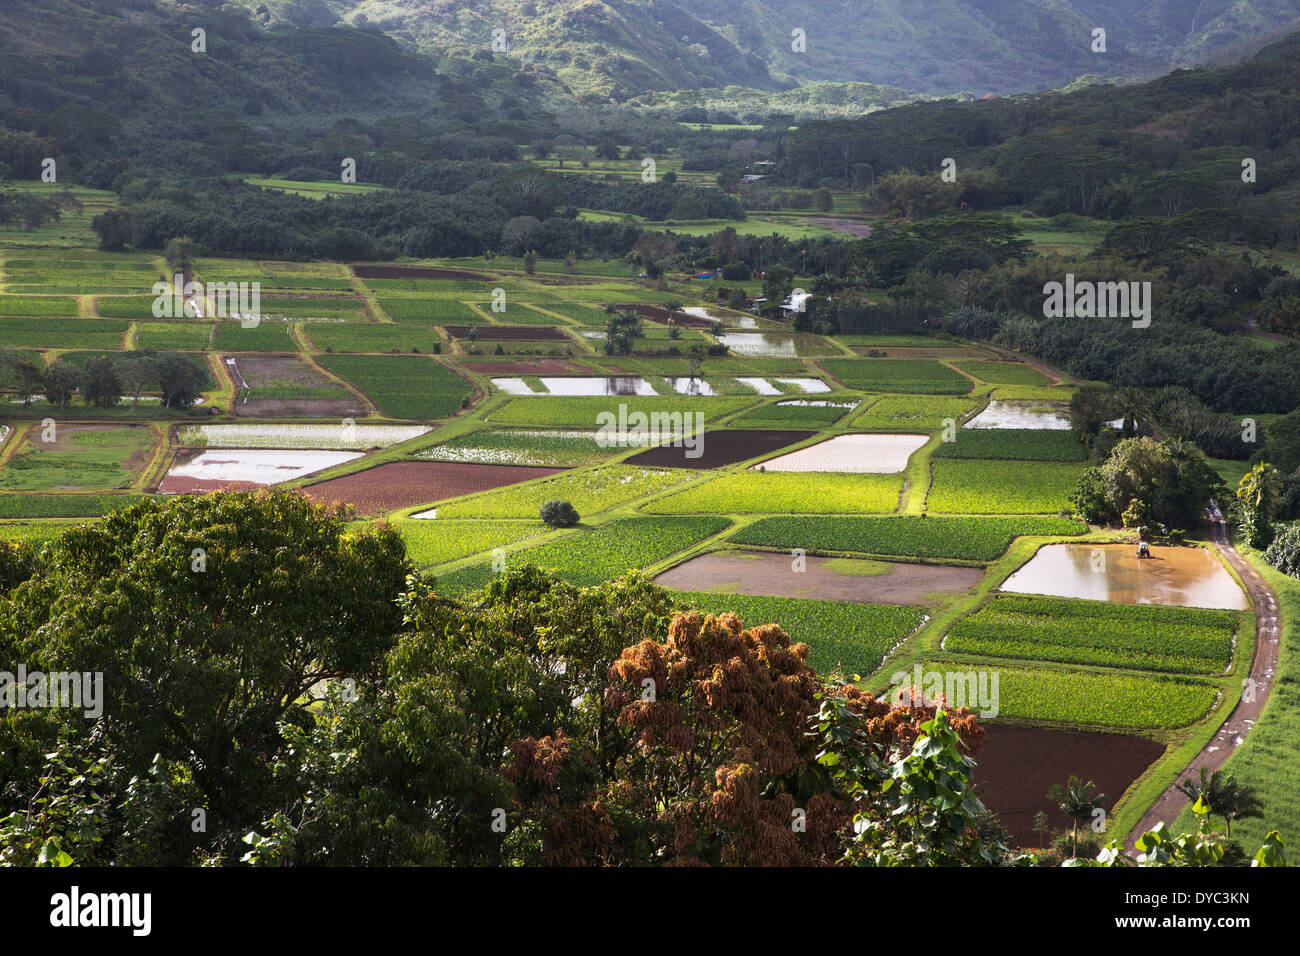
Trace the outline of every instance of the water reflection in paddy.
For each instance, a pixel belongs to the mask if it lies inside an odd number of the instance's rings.
[[[719,342],[738,354],[750,356],[792,358],[797,357],[796,342],[795,338],[787,334],[754,332],[728,332],[715,336]]]
[[[1133,604],[1171,605],[1241,610],[1250,607],[1246,595],[1213,553],[1204,548],[1151,546],[1152,558],[1138,559],[1134,544],[1097,545],[1068,543],[1047,545],[1003,583],[1001,591],[1112,601]]]

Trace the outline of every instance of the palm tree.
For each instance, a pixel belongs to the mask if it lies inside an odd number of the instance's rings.
[[[1142,393],[1137,387],[1127,386],[1118,391],[1118,399],[1123,411],[1123,418],[1122,433],[1124,437],[1134,437],[1137,433],[1137,418],[1143,399]]]
[[[1265,462],[1259,462],[1242,477],[1236,493],[1242,515],[1241,529],[1246,536],[1248,545],[1257,548],[1267,547],[1270,536],[1270,525],[1281,489],[1281,477],[1276,467]]]
[[[1227,838],[1231,836],[1231,819],[1258,818],[1261,814],[1261,805],[1256,797],[1254,789],[1240,784],[1231,776],[1220,770],[1209,773],[1205,767],[1200,767],[1199,780],[1188,778],[1178,784],[1177,789],[1194,802],[1199,798],[1203,800],[1211,814],[1225,818]]]
[[[1050,787],[1047,794],[1050,799],[1057,801],[1060,809],[1072,822],[1072,859],[1077,853],[1078,825],[1082,822],[1090,822],[1097,808],[1104,808],[1105,795],[1098,792],[1094,783],[1090,781],[1083,783],[1077,776],[1071,775],[1065,785],[1055,784]]]

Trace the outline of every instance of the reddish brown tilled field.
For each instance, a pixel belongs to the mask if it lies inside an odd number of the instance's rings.
[[[1066,783],[1071,774],[1095,784],[1106,797],[1105,807],[1112,808],[1125,791],[1165,750],[1163,745],[1143,738],[1123,735],[1045,729],[997,724],[987,726],[988,734],[973,779],[978,796],[1023,847],[1038,846],[1043,839],[1033,828],[1034,815],[1044,810],[1055,832],[1070,827],[1070,821],[1047,795],[1049,786]]]
[[[477,330],[479,340],[492,341],[567,341],[567,337],[558,329],[548,326],[506,326],[480,325],[472,327]],[[450,335],[458,339],[467,339],[471,326],[449,325],[444,327]]]
[[[487,280],[494,277],[486,274],[467,271],[432,267],[352,265],[352,271],[357,277],[363,279],[452,279]]]
[[[345,503],[353,505],[359,514],[374,514],[418,505],[540,478],[560,472],[565,469],[440,462],[393,462],[302,488],[303,493],[323,504]]]
[[[662,446],[642,452],[627,459],[627,464],[642,466],[671,467],[702,469],[721,467],[756,457],[805,440],[814,433],[809,431],[781,430],[711,430],[705,429],[696,451],[702,449],[701,457],[689,458],[685,447]]]

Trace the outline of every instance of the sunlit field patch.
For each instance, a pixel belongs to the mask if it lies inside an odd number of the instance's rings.
[[[930,396],[886,395],[872,402],[850,422],[853,427],[864,430],[935,432],[941,430],[948,421],[958,425],[977,405],[968,399]]]
[[[788,473],[746,471],[723,475],[643,505],[643,511],[657,514],[700,513],[774,514],[887,513],[897,509],[902,483],[901,477],[886,475],[867,475]]]
[[[807,551],[849,552],[888,556],[979,561],[991,561],[1004,553],[1014,538],[1021,535],[1078,535],[1086,533],[1088,527],[1080,521],[1050,517],[809,517],[766,517],[738,531],[731,540],[738,543],[785,549],[801,548]]]
[[[581,529],[546,544],[506,555],[506,566],[513,567],[529,564],[556,569],[563,578],[580,585],[592,585],[611,580],[631,570],[644,569],[696,544],[725,529],[731,523],[722,517],[676,517],[672,518],[625,518],[591,529]],[[459,593],[480,588],[495,574],[490,560],[439,578],[436,589],[450,593]]]
[[[324,355],[318,359],[321,365],[354,385],[373,400],[385,416],[402,419],[437,418],[453,414],[472,392],[471,386],[462,378],[432,359],[412,356],[376,356]]]
[[[1190,674],[1215,675],[1223,672],[1232,659],[1233,637],[1242,621],[1237,613],[1050,598],[1006,596],[996,598],[952,627],[944,641],[944,650],[992,656]]]
[[[1146,674],[1102,673],[1010,667],[966,660],[945,660],[930,667],[947,671],[995,671],[999,676],[999,717],[1132,729],[1162,729],[1182,727],[1203,718],[1218,697],[1216,687],[1195,680],[1158,678]]]
[[[869,391],[933,394],[940,395],[964,395],[971,390],[971,382],[955,371],[935,361],[865,358],[861,359],[828,359],[820,362],[822,368],[849,387]]]
[[[1075,489],[1084,466],[1078,463],[1038,462],[1030,467],[1014,461],[995,461],[940,459],[932,462],[933,480],[927,500],[927,511],[940,514],[1050,514],[1069,508],[1069,496]]]
[[[922,623],[922,610],[910,607],[733,594],[720,595],[698,592],[677,592],[683,606],[714,614],[730,611],[738,614],[748,628],[773,623],[779,625],[794,641],[809,644],[809,662],[820,675],[838,671],[845,675],[867,675],[878,668],[887,652],[916,629]]]
[[[990,460],[1073,461],[1084,461],[1085,449],[1072,431],[1049,429],[1021,429],[999,428],[995,429],[964,429],[956,432],[953,441],[942,441],[933,452],[935,458],[981,459]]]
[[[558,475],[542,480],[482,494],[441,505],[436,511],[439,520],[445,517],[536,517],[542,504],[552,499],[569,500],[583,517],[668,488],[686,479],[690,473],[679,469],[643,468],[620,465],[611,465],[589,470]]]
[[[428,460],[498,464],[541,465],[572,467],[597,463],[624,449],[601,447],[596,431],[560,430],[529,430],[499,429],[478,431],[416,453],[416,457]]]

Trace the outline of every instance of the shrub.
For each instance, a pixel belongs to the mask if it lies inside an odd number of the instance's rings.
[[[1300,522],[1287,525],[1276,525],[1274,529],[1275,537],[1264,553],[1264,558],[1269,564],[1288,576],[1300,578]]]
[[[541,520],[550,527],[572,527],[580,521],[580,515],[571,503],[566,500],[553,499],[544,503],[539,510]]]

